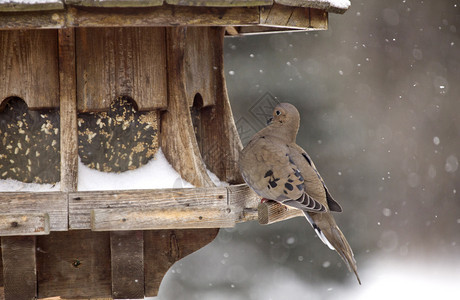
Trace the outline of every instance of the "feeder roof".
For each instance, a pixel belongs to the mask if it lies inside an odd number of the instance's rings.
[[[306,7],[318,9],[333,13],[343,13],[350,7],[350,0],[0,0],[0,12],[11,12],[61,10],[64,10],[66,5],[86,7],[148,7],[161,6],[165,4],[170,5],[186,6],[217,7],[244,7],[269,6],[277,4],[294,7]]]

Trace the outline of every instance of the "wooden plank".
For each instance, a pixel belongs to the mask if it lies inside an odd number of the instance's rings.
[[[282,5],[278,4],[274,4],[273,6],[269,7],[265,7],[261,8],[260,24],[292,28],[308,28],[310,25],[309,10],[305,8],[300,8]]]
[[[51,29],[64,28],[66,25],[66,16],[69,14],[65,11],[44,11],[22,12],[2,12],[0,19],[0,28],[5,29]]]
[[[272,5],[274,0],[165,0],[166,3],[171,5],[188,6],[194,6],[217,7],[236,7],[240,6],[247,7],[267,5]]]
[[[230,208],[226,207],[213,207],[203,208],[181,207],[179,208],[137,209],[130,208],[112,209],[114,208],[97,209],[91,210],[91,229],[94,231],[134,230],[172,229],[209,228],[227,228],[235,226],[235,217]]]
[[[310,15],[310,26],[308,27],[321,30],[327,30],[328,26],[328,14],[326,11],[318,9],[310,8],[309,7]]]
[[[67,5],[83,6],[94,7],[142,7],[159,6],[163,4],[163,0],[65,0]]]
[[[37,293],[36,248],[36,238],[32,236],[27,236],[23,237],[2,237],[1,240],[3,267],[4,291],[6,300],[12,299],[36,299]]]
[[[163,276],[174,262],[190,254],[206,245],[212,241],[218,233],[218,229],[185,229],[181,230],[166,230],[144,231],[144,237],[145,287],[145,296],[152,297],[156,296]]]
[[[64,8],[64,4],[62,0],[57,0],[49,1],[51,0],[37,1],[9,0],[11,1],[0,1],[0,12],[12,12],[35,11],[56,10],[60,10]]]
[[[168,77],[168,109],[161,115],[161,136],[160,140],[162,149],[166,158],[177,172],[181,175],[183,179],[198,187],[209,187],[214,186],[206,171],[206,166],[202,160],[195,135],[186,94],[185,50],[187,27],[173,27],[167,29],[167,51],[168,55],[167,59]],[[205,60],[209,58],[202,58]]]
[[[259,224],[266,225],[281,221],[300,216],[305,217],[302,211],[298,209],[286,206],[273,201],[267,201],[269,202],[260,203],[258,207],[258,218]]]
[[[36,213],[40,214],[45,213],[49,214],[50,231],[63,231],[68,229],[68,213],[67,196],[65,193],[57,192],[42,192],[38,193],[22,192],[5,192],[0,194],[0,211],[3,214],[32,214]]]
[[[42,235],[49,234],[50,230],[50,224],[49,215],[46,213],[12,214],[6,214],[0,213],[0,236],[9,236],[32,235]]]
[[[76,97],[76,86],[75,45],[75,29],[71,28],[58,30],[59,60],[60,99],[60,127],[61,131],[60,142],[61,182],[60,180],[61,191],[66,192],[77,190],[78,171],[78,143],[77,120]]]
[[[0,300],[4,300],[4,298],[2,298],[3,286],[3,262],[2,257],[1,244],[0,246]],[[1,240],[0,242],[1,243]]]
[[[259,18],[258,7],[235,7],[231,8],[205,7],[192,7],[164,5],[156,7],[112,9],[90,9],[69,7],[68,12],[73,18],[68,18],[69,22],[66,26],[92,27],[123,26],[123,27],[142,26],[192,26],[196,25],[203,26],[209,26],[246,25],[257,24]]]
[[[191,107],[194,101],[195,95],[199,93],[203,101],[202,105],[204,107],[215,104],[217,89],[216,78],[219,74],[218,66],[216,66],[216,55],[220,55],[220,51],[214,51],[221,45],[215,45],[213,37],[214,29],[209,27],[189,27],[186,32],[185,51],[185,58],[186,90],[188,103]]]
[[[85,192],[69,193],[69,225],[70,229],[91,229],[91,210],[108,208],[117,209],[125,208],[147,210],[163,208],[177,209],[182,208],[219,208],[226,209],[228,208],[226,199],[227,195],[227,191],[225,187],[216,187],[212,188],[174,189],[137,190],[123,191],[107,191]]]
[[[224,73],[223,56],[223,41],[225,32],[225,28],[221,27],[214,27],[207,30],[207,33],[213,54],[210,58],[212,58],[213,74],[215,85],[215,105],[201,109],[201,131],[200,144],[201,154],[205,162],[208,169],[218,176],[220,180],[233,184],[244,183],[239,170],[238,161],[239,153],[242,149],[242,145],[235,125],[227,92]]]
[[[78,110],[82,112],[107,110],[113,100],[119,96],[130,96],[137,105],[138,110],[150,110],[166,108],[167,91],[166,86],[166,62],[165,29],[153,27],[149,28],[83,28],[77,29],[76,41],[78,62],[77,67],[77,84]]]
[[[143,231],[125,231],[123,232],[110,232],[111,258],[112,282],[112,295],[113,299],[144,299],[144,248]]]
[[[30,109],[59,107],[59,97],[58,93],[59,89],[57,57],[57,34],[56,30],[34,30],[16,31],[0,30],[0,66],[0,80],[1,84],[0,93],[0,102],[6,98],[12,96],[16,96],[22,98],[27,104]]]
[[[53,232],[47,236],[41,236],[37,237],[37,267],[39,271],[38,276],[38,297],[42,298],[60,296],[67,299],[107,297],[111,297],[111,285],[110,240],[108,232],[94,232],[83,230],[78,231],[60,232]]]
[[[298,7],[304,7],[316,9],[323,10],[327,12],[343,14],[349,8],[350,2],[348,1],[343,1],[337,2],[339,1],[317,0],[273,0],[277,3],[282,5]]]

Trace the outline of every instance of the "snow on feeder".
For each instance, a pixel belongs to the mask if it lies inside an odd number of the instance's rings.
[[[0,194],[0,299],[31,299],[47,297],[137,299],[156,295],[163,275],[174,262],[206,245],[214,239],[220,228],[233,227],[235,223],[258,219],[264,224],[295,216],[296,212],[273,209],[258,216],[258,199],[243,182],[237,164],[241,144],[233,119],[226,89],[223,65],[223,36],[298,30],[327,30],[328,12],[343,13],[348,9],[349,1],[269,0],[248,1],[148,0],[131,1],[121,0],[41,0],[33,1],[7,0],[0,3],[0,186],[5,187]],[[90,181],[97,172],[128,174],[142,169],[142,179],[152,176],[146,185],[116,184],[108,189]],[[160,172],[149,173],[145,171],[155,159]],[[173,183],[165,181],[173,175]],[[33,184],[18,192],[27,183]],[[230,185],[218,185],[219,180]]]

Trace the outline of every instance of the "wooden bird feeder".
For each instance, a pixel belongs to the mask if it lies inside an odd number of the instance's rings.
[[[77,299],[88,298],[138,299],[156,295],[163,275],[174,262],[211,242],[220,228],[231,227],[240,222],[257,219],[258,199],[243,182],[237,164],[241,144],[233,119],[226,89],[223,64],[223,36],[294,30],[327,30],[328,12],[343,13],[348,7],[324,0],[42,0],[33,1],[7,0],[0,2],[0,179],[13,179],[28,182],[60,184],[60,192],[0,192],[0,297],[9,300],[57,297]],[[196,188],[140,190],[77,191],[78,157],[86,166],[105,172],[120,172],[140,167],[154,157],[160,147],[173,168]],[[266,204],[260,216],[262,223],[269,223],[299,214]],[[215,187],[207,172],[207,168],[231,186]]]

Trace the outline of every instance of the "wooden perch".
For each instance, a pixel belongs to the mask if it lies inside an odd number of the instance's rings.
[[[301,210],[283,205],[278,203],[274,201],[267,201],[269,202],[260,203],[258,206],[258,218],[259,224],[266,225],[293,218],[295,217],[304,216],[303,212]]]

